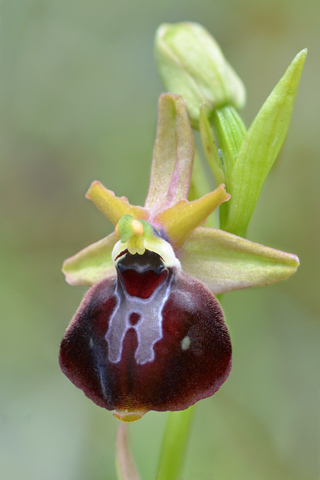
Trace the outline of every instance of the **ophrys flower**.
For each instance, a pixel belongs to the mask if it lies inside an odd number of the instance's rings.
[[[214,295],[235,289],[270,283],[286,278],[296,270],[299,261],[296,256],[265,247],[223,231],[202,226],[211,212],[230,198],[223,186],[193,202],[187,201],[194,154],[193,138],[182,98],[177,95],[165,94],[160,97],[158,123],[149,191],[144,207],[131,206],[125,197],[118,198],[98,181],[92,184],[87,195],[115,226],[115,232],[104,239],[86,248],[64,263],[64,272],[70,284],[92,284],[67,330],[61,345],[60,362],[63,372],[97,404],[115,412],[115,416],[124,421],[136,420],[149,410],[181,410],[216,392],[228,376],[231,366],[231,343],[221,307]]]

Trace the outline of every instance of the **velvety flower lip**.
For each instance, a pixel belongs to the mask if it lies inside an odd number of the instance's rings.
[[[182,96],[164,93],[160,96],[157,132],[152,163],[150,187],[144,207],[131,205],[125,197],[118,197],[99,182],[93,182],[86,195],[116,228],[114,232],[65,261],[63,268],[68,283],[92,285],[67,329],[61,345],[60,366],[68,378],[99,406],[115,411],[115,416],[124,421],[136,420],[149,410],[181,410],[216,392],[228,376],[231,368],[231,343],[221,307],[214,295],[236,289],[273,283],[294,273],[299,263],[297,256],[266,247],[224,231],[203,226],[211,213],[230,197],[222,184],[215,190],[194,201],[187,200],[193,163],[194,149],[193,138]]]

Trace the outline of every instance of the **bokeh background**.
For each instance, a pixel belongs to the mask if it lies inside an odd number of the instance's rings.
[[[234,348],[234,366],[230,378],[218,393],[198,405],[183,478],[187,480],[314,480],[318,478],[319,424],[319,232],[320,192],[319,145],[319,39],[320,4],[314,0],[274,0],[254,2],[247,0],[164,0],[157,2],[146,0],[91,0],[2,0],[1,5],[2,26],[1,125],[0,222],[1,242],[0,311],[1,408],[0,413],[0,478],[4,480],[115,480],[114,445],[117,422],[111,414],[94,405],[62,375],[57,358],[61,338],[86,289],[67,286],[60,271],[62,260],[112,231],[110,225],[84,196],[91,181],[98,179],[119,195],[125,195],[135,204],[142,204],[146,195],[156,124],[157,99],[163,88],[157,74],[153,59],[153,34],[160,23],[188,20],[202,23],[219,41],[228,59],[246,84],[249,101],[243,115],[248,126],[296,53],[309,46],[309,54],[299,88],[290,129],[284,148],[265,185],[248,233],[251,240],[298,254],[302,262],[297,275],[282,284],[227,294],[223,300]],[[153,480],[166,414],[150,413],[129,428],[134,454],[143,480]]]

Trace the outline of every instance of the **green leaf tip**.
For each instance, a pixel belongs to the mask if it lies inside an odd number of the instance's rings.
[[[247,228],[265,180],[281,148],[286,136],[290,122],[294,102],[307,52],[306,48],[296,55],[292,62],[261,108],[245,136],[236,159],[227,187],[231,197],[228,207],[228,215],[222,219],[221,229],[245,237]]]

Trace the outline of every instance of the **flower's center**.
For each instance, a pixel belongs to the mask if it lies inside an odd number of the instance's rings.
[[[141,256],[145,251],[144,241],[147,234],[149,223],[142,220],[138,220],[134,218],[129,215],[124,215],[120,220],[117,225],[115,229],[116,234],[120,239],[122,243],[127,243],[127,248],[129,253],[133,255],[137,253]],[[146,226],[146,232],[144,231]],[[147,225],[142,224],[146,223]]]
[[[176,257],[171,245],[161,237],[159,233],[149,222],[140,219],[136,219],[130,215],[124,215],[117,224],[115,232],[119,240],[115,245],[112,254],[112,258],[116,266],[121,258],[128,253],[132,255],[144,255],[146,251],[153,252],[159,255],[163,263],[167,267],[175,267],[179,269],[181,268],[179,260]]]

